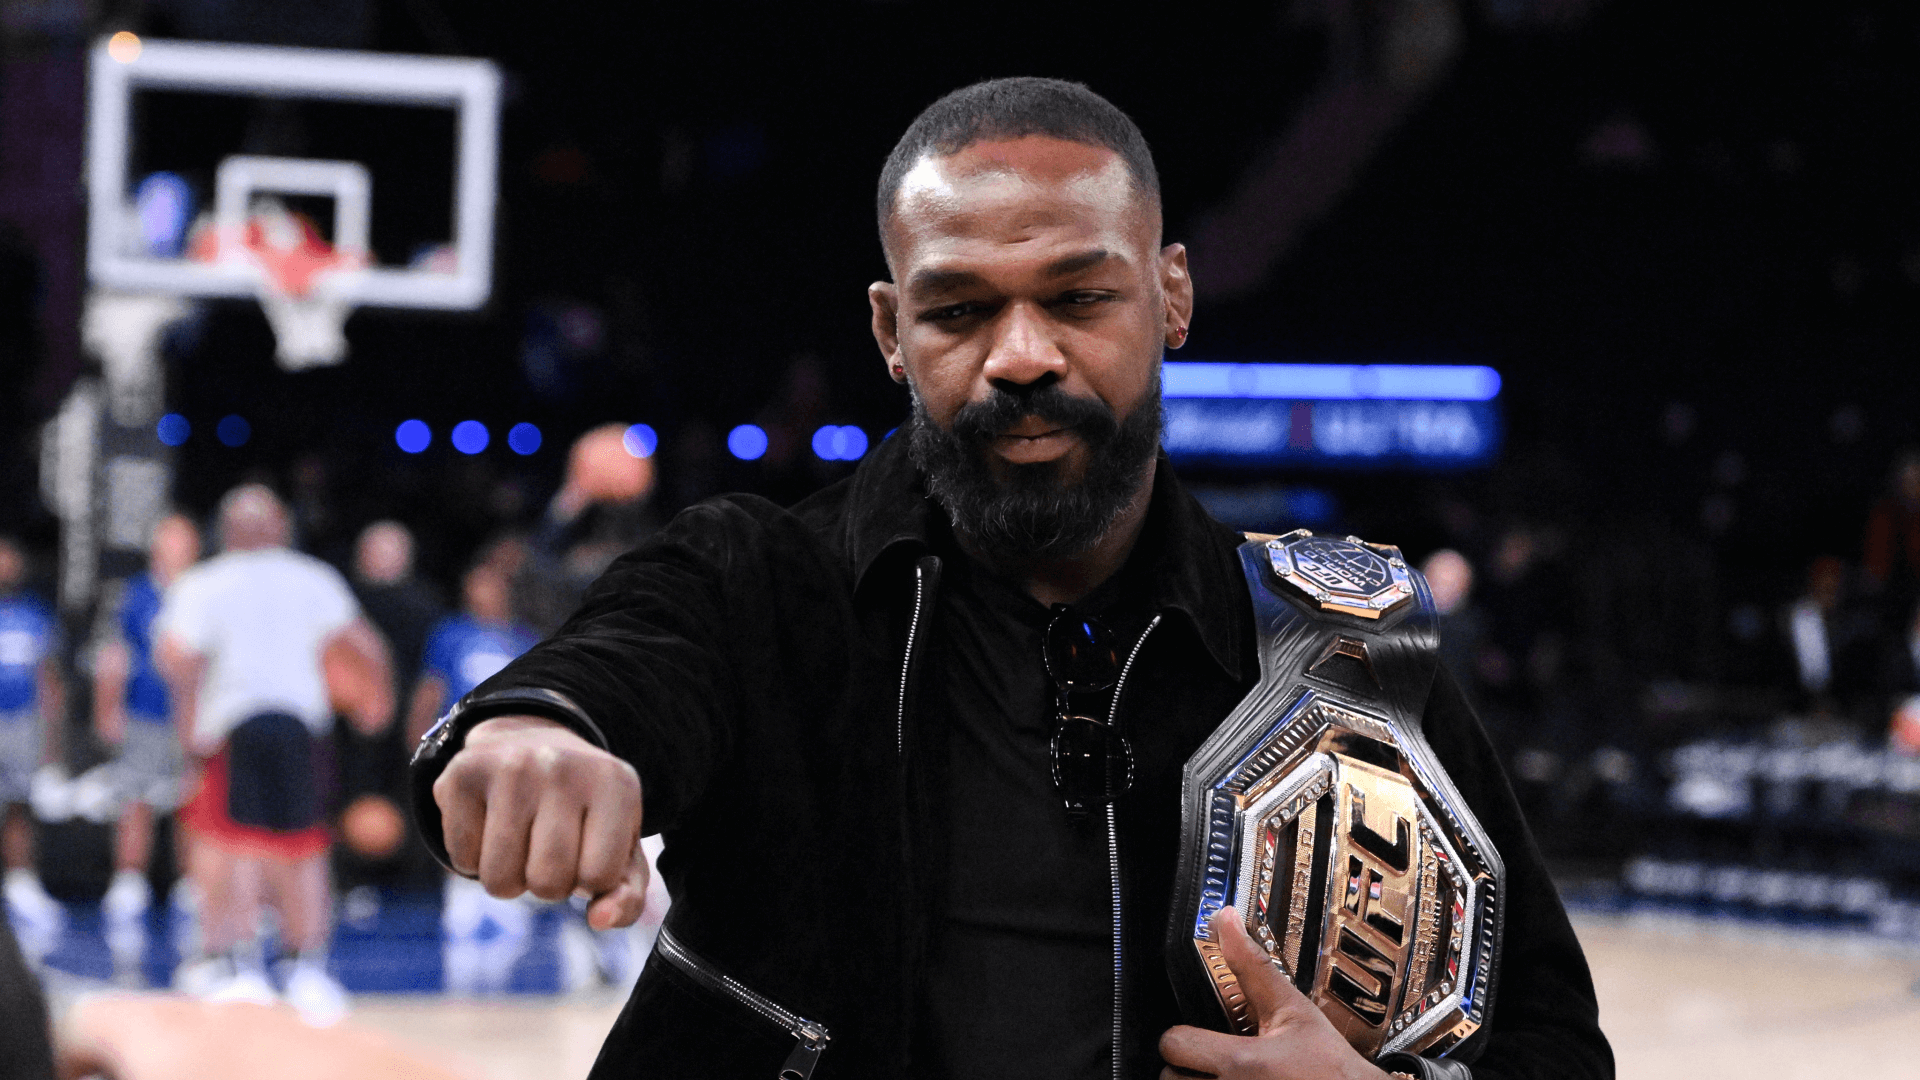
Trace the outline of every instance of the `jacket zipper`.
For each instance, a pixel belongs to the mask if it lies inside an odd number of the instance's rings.
[[[1113,960],[1112,1040],[1111,1060],[1113,1080],[1122,1080],[1123,1069],[1124,999],[1124,960],[1122,894],[1119,851],[1117,837],[1117,800],[1106,804],[1106,824],[1111,895]],[[1116,684],[1107,724],[1111,730],[1117,731],[1118,709],[1127,678],[1147,637],[1163,618],[1157,614],[1143,632],[1128,655]]]
[[[914,606],[910,621],[901,673],[896,722],[896,750],[898,755],[904,757],[904,722],[910,673],[918,629],[922,617],[926,588],[926,572],[923,566],[916,564]]]
[[[787,1031],[796,1041],[796,1045],[776,1075],[776,1080],[809,1080],[831,1038],[825,1026],[799,1016],[715,969],[706,961],[687,949],[670,930],[663,927],[658,935],[658,952],[704,989],[735,1001]]]

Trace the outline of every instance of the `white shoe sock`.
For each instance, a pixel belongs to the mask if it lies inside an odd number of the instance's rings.
[[[5,899],[16,911],[28,916],[43,916],[57,913],[60,909],[58,901],[48,894],[34,870],[27,868],[14,868],[6,872],[4,889]]]
[[[121,869],[115,873],[111,883],[102,900],[102,909],[110,920],[130,921],[139,919],[147,910],[151,902],[151,889],[144,874],[130,869]]]

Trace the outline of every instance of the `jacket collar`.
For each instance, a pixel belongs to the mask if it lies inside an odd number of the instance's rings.
[[[1212,519],[1180,482],[1164,452],[1159,457],[1147,522],[1132,558],[1150,560],[1149,600],[1157,611],[1180,613],[1211,656],[1230,679],[1246,678],[1252,617],[1236,547],[1240,534]],[[934,530],[942,525],[940,508],[928,495],[922,478],[908,456],[904,434],[888,438],[868,456],[852,476],[845,518],[845,546],[858,590],[863,588],[876,566],[895,557],[916,557],[930,550]]]

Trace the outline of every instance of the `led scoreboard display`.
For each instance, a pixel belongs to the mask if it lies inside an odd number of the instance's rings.
[[[1162,443],[1173,460],[1223,466],[1260,467],[1280,465],[1327,467],[1453,469],[1487,464],[1500,446],[1499,373],[1490,367],[1461,365],[1363,365],[1187,362],[1168,361],[1163,368],[1166,424]]]

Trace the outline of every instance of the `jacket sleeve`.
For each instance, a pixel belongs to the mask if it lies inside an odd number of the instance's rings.
[[[646,833],[669,829],[705,788],[716,767],[729,753],[737,708],[728,626],[737,615],[727,585],[743,554],[754,550],[755,516],[737,504],[717,500],[682,511],[664,530],[614,563],[586,592],[579,609],[551,636],[474,689],[455,706],[442,726],[477,723],[483,717],[515,711],[550,716],[632,764],[641,777]],[[447,759],[423,753],[437,736],[431,732],[415,759],[413,785],[416,815],[430,847],[440,851],[437,808],[431,805],[431,782]],[[446,755],[457,752],[461,729]]]
[[[1474,1080],[1611,1080],[1615,1070],[1610,1047],[1599,1026],[1597,1000],[1585,957],[1529,828],[1485,733],[1454,679],[1442,668],[1436,676],[1423,721],[1426,737],[1504,860],[1507,877],[1505,922],[1491,1019],[1471,1068]]]

